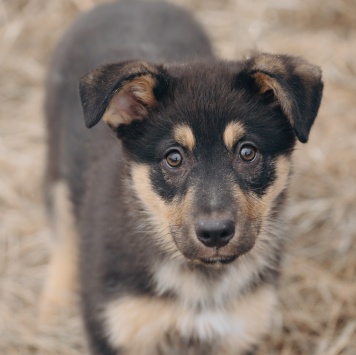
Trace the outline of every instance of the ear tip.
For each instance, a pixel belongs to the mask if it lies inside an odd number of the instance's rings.
[[[86,128],[87,126],[87,128],[91,128],[96,124],[91,121],[84,120]]]
[[[97,124],[100,120],[100,117],[99,119],[95,117],[90,117],[92,116],[88,117],[85,112],[84,110],[84,121],[87,128],[91,128]]]
[[[309,131],[302,131],[295,129],[295,134],[297,138],[300,142],[304,144],[308,142],[309,138]]]
[[[302,143],[304,144],[308,142],[308,137],[302,136],[297,136],[298,140]]]

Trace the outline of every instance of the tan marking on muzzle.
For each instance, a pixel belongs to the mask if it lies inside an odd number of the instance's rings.
[[[189,220],[191,212],[193,202],[194,198],[194,190],[191,186],[187,192],[185,196],[181,199],[175,199],[170,207],[169,212],[169,217],[172,222],[175,226],[181,227],[185,221]]]
[[[168,252],[177,256],[181,256],[174,242],[170,231],[172,227],[175,228],[181,228],[184,222],[188,220],[194,196],[194,191],[192,188],[188,190],[187,194],[181,199],[176,198],[170,203],[166,202],[153,190],[149,174],[149,166],[144,164],[133,164],[131,168],[131,172],[133,183],[133,189],[141,202],[145,210],[150,222],[155,228],[157,232],[156,236],[156,240],[160,246],[164,248]]]
[[[245,133],[242,123],[235,121],[234,122],[230,122],[225,129],[223,136],[224,142],[226,146],[229,150],[231,150],[237,141],[243,137]]]
[[[268,189],[261,199],[263,212],[263,216],[267,216],[276,198],[287,188],[290,174],[291,170],[291,163],[290,159],[284,156],[280,156],[276,159],[275,166],[275,170],[276,178],[274,182]]]
[[[141,202],[147,213],[151,217],[151,221],[160,229],[165,229],[169,227],[169,209],[162,198],[155,192],[153,190],[149,174],[149,166],[144,164],[133,164],[131,167],[131,172],[133,183],[133,188],[137,196]]]
[[[254,194],[248,193],[243,192],[238,186],[235,186],[233,190],[235,199],[237,200],[237,202],[241,207],[246,217],[251,221],[255,220],[260,217],[261,213],[261,208],[262,204],[260,199],[256,196]]]
[[[177,143],[178,143],[184,147],[191,151],[194,149],[196,143],[194,135],[191,128],[187,125],[178,125],[178,126],[174,128],[173,136]]]
[[[239,187],[234,187],[234,193],[235,197],[245,213],[245,214],[251,221],[261,217],[267,216],[274,203],[275,199],[284,191],[288,184],[288,179],[290,172],[291,164],[288,158],[283,156],[281,156],[276,159],[275,166],[275,170],[276,178],[271,186],[270,185],[266,192],[261,198],[256,195],[252,193],[246,193],[242,191]]]

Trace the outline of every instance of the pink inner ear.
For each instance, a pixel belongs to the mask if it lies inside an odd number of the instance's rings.
[[[147,108],[144,105],[135,94],[135,92],[131,90],[122,90],[117,96],[113,98],[113,102],[112,102],[115,113],[122,117],[124,122],[122,123],[130,123],[131,120],[136,119],[142,119],[148,112]]]
[[[155,83],[153,78],[149,76],[143,76],[127,83],[117,92],[114,95],[102,119],[115,130],[120,124],[129,124],[134,120],[141,120],[147,116],[149,108],[153,108],[157,106],[157,102],[153,93],[153,88]]]

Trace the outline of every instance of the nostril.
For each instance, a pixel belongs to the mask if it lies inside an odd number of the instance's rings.
[[[221,238],[225,238],[229,236],[229,234],[230,234],[228,229],[224,229],[226,230],[223,230],[221,234]]]
[[[226,245],[234,235],[235,231],[235,223],[230,220],[213,220],[208,219],[197,221],[195,226],[197,238],[205,245],[209,247],[221,247]]]
[[[210,236],[209,233],[205,232],[203,232],[202,235],[202,239],[207,240],[209,240]]]

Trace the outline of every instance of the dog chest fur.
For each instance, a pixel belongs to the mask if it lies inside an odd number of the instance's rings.
[[[127,349],[127,354],[148,355],[162,353],[157,350],[166,347],[167,351],[161,354],[185,354],[185,350],[192,354],[232,354],[247,351],[254,343],[256,337],[260,337],[271,324],[271,318],[273,307],[275,303],[274,291],[270,289],[261,289],[248,299],[242,299],[234,304],[222,308],[194,310],[168,300],[152,299],[144,297],[140,298],[131,297],[120,299],[107,306],[106,311],[106,331],[111,344],[119,349]],[[212,350],[207,352],[208,347]]]

